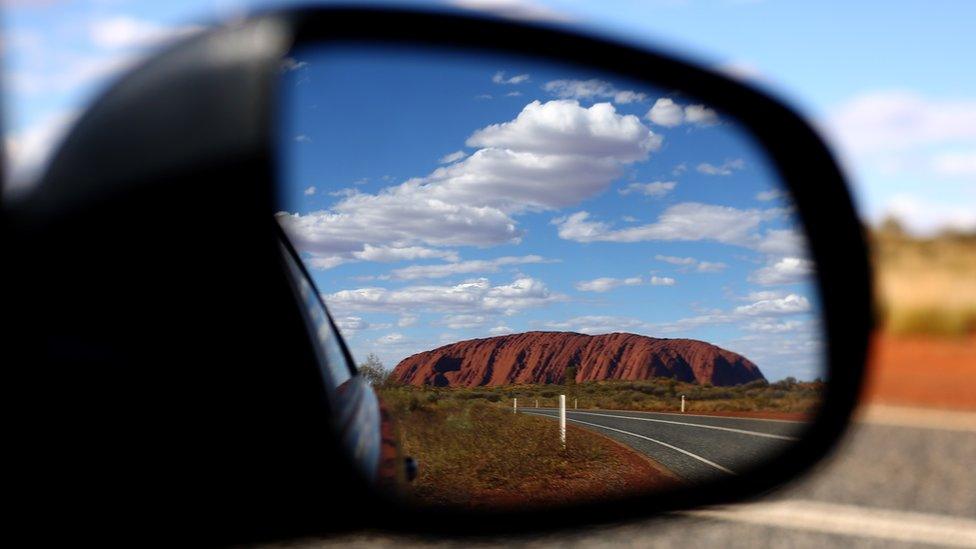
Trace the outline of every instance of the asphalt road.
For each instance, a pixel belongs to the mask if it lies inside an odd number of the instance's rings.
[[[972,474],[976,447],[976,414],[956,415],[917,409],[877,409],[855,423],[835,453],[806,476],[757,501],[721,509],[700,510],[618,525],[585,528],[543,536],[473,540],[428,539],[375,532],[364,532],[329,538],[313,538],[289,542],[288,547],[569,547],[719,547],[742,548],[780,547],[799,548],[827,547],[892,548],[945,546],[976,547],[976,475]]]
[[[567,410],[567,421],[582,427],[599,432],[623,443],[648,456],[687,482],[704,482],[719,476],[736,474],[766,461],[801,436],[806,424],[800,422],[668,413],[582,410]],[[558,418],[558,410],[550,408],[523,408],[520,413]]]

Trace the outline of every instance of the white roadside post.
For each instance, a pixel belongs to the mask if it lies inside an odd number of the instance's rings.
[[[539,408],[539,400],[537,399],[535,399],[535,407],[538,408]]]
[[[579,399],[575,398],[574,399],[574,409],[577,409],[577,400]]]
[[[513,398],[513,413],[517,413],[517,397],[515,398]]]
[[[566,399],[565,395],[559,395],[559,409],[560,413],[559,418],[560,440],[561,443],[564,449],[565,448],[566,442]]]
[[[685,411],[685,395],[681,395],[681,412],[684,413]]]

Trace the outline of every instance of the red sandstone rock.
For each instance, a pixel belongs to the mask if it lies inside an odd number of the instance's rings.
[[[607,380],[641,380],[656,377],[675,377],[678,381],[706,383],[721,387],[765,379],[756,365],[743,356],[708,343],[689,339],[663,339],[625,333],[616,333],[593,336],[570,332],[527,332],[518,334],[463,341],[413,355],[400,362],[393,371],[392,378],[406,384],[466,387],[537,383],[563,383],[566,368],[576,366],[576,382]]]

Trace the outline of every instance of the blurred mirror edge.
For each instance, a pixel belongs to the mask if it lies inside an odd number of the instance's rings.
[[[689,94],[583,67],[520,56],[416,46],[332,43],[302,44],[281,62],[278,218],[355,359],[357,372],[372,385],[383,404],[384,427],[395,441],[397,492],[409,504],[484,509],[544,508],[688,488],[762,468],[803,437],[822,400],[826,380],[825,345],[814,267],[790,196],[748,130]]]

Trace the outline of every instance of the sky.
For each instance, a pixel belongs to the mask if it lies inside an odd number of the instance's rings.
[[[390,3],[484,10],[508,16],[579,28],[670,51],[768,90],[798,109],[824,134],[846,168],[861,217],[870,224],[894,213],[915,233],[925,235],[950,227],[976,230],[976,72],[970,69],[976,38],[970,23],[976,19],[976,3],[951,1],[788,2],[771,0],[401,0]],[[11,0],[3,4],[2,28],[4,143],[8,169],[4,193],[27,191],[63,132],[96,95],[128,67],[165,44],[199,31],[211,22],[238,19],[251,9],[295,3],[286,1],[186,0],[155,2],[120,0]],[[405,143],[419,153],[396,173],[361,175],[355,177],[430,177],[439,158],[453,151],[474,152],[465,142],[476,130],[513,120],[526,105],[509,98],[490,102],[442,135],[426,136],[439,150],[420,151],[421,143]],[[471,273],[473,278],[487,277],[496,288],[511,283],[514,269],[537,278],[565,263],[510,263],[491,273]],[[645,172],[659,152],[650,152],[648,161],[627,161],[621,179],[613,180],[609,197],[637,170],[637,183],[668,181],[665,173]],[[665,263],[629,272],[609,269],[592,277],[649,278],[651,268],[677,280],[672,289],[686,287],[697,273],[667,273]],[[607,205],[577,204],[591,215],[576,224],[605,222],[618,231],[624,218],[611,218]],[[676,179],[677,186],[639,218],[646,222],[689,189],[691,180]],[[538,229],[551,213],[508,214],[523,229]],[[642,116],[640,121],[670,144],[681,140],[670,129],[660,130]],[[457,249],[459,259],[489,258],[488,251]],[[530,255],[504,246],[496,248],[499,257]],[[622,285],[612,291],[664,290],[668,288]],[[618,111],[639,115],[636,105],[613,105]],[[543,281],[569,296],[568,283]],[[379,183],[373,178],[362,192],[377,193]],[[761,167],[748,163],[730,179]],[[323,182],[323,187],[348,184],[345,179]],[[713,306],[727,311],[734,306],[717,300]],[[362,269],[355,261],[335,268]],[[622,198],[649,200],[635,192]],[[313,206],[326,209],[335,203],[321,202]],[[710,261],[702,252],[694,259]],[[686,178],[700,175],[689,169]],[[605,297],[609,292],[589,292]]]
[[[567,330],[592,334],[620,332],[704,340],[741,353],[756,362],[769,379],[824,377],[817,297],[805,241],[788,198],[750,136],[721,114],[683,94],[572,67],[470,53],[357,47],[295,50],[285,63],[279,150],[283,152],[279,220],[295,244],[356,357],[375,353],[389,368],[411,354],[461,340],[535,330]]]
[[[806,115],[827,137],[848,171],[861,217],[874,224],[888,214],[896,214],[917,234],[931,234],[945,227],[976,229],[976,71],[969,70],[976,40],[970,21],[976,20],[976,3],[950,0],[844,2],[837,0],[794,2],[767,0],[391,0],[391,4],[430,5],[490,11],[504,15],[572,26],[667,50],[750,81],[779,95]],[[215,22],[238,18],[250,10],[296,3],[285,0],[172,0],[165,2],[118,0],[10,0],[3,5],[3,53],[5,146],[12,177],[4,186],[7,193],[27,187],[62,132],[104,86],[133,62],[165,43]]]

